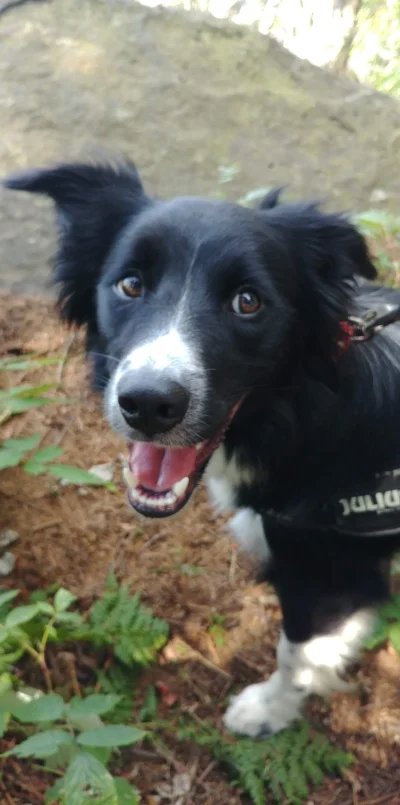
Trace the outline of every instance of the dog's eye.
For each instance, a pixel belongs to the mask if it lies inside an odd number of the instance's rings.
[[[141,296],[143,292],[143,285],[140,277],[136,276],[131,276],[133,277],[128,277],[121,280],[115,286],[117,291],[122,295],[133,298],[136,298]]]
[[[261,301],[256,292],[251,289],[243,289],[235,295],[231,302],[231,309],[237,316],[251,316],[258,312],[261,306]]]

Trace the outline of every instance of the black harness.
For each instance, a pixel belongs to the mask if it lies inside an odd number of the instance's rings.
[[[358,537],[384,537],[397,536],[400,532],[400,468],[394,468],[374,475],[370,478],[353,486],[350,492],[346,489],[320,504],[310,514],[277,512],[272,509],[267,509],[261,512],[266,526],[281,526],[285,528],[334,531],[346,535]],[[341,325],[344,338],[339,345],[341,350],[346,350],[352,342],[367,342],[389,325],[400,321],[400,305],[384,304],[378,309],[369,309],[363,317],[352,316]]]

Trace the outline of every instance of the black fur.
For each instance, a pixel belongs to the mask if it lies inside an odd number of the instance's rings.
[[[239,486],[235,503],[263,512],[270,508],[282,513],[311,518],[320,504],[336,492],[364,479],[372,479],[376,472],[400,467],[400,329],[396,324],[367,344],[353,344],[344,355],[338,352],[342,324],[350,314],[384,301],[400,302],[400,293],[359,283],[357,275],[371,281],[376,276],[363,237],[344,216],[322,213],[316,205],[279,204],[279,192],[270,193],[258,210],[248,210],[226,202],[178,199],[172,202],[154,202],[146,196],[134,167],[72,165],[23,175],[6,181],[9,188],[48,194],[57,204],[61,239],[54,272],[62,314],[69,322],[87,326],[89,352],[95,353],[95,385],[104,386],[111,371],[133,343],[151,332],[177,303],[185,280],[191,271],[189,307],[190,331],[206,366],[209,388],[195,440],[209,438],[226,418],[230,408],[245,394],[245,399],[226,434],[225,450],[255,471],[256,481]],[[400,546],[400,517],[398,537],[363,538],[339,535],[333,530],[310,530],[268,523],[268,541],[273,555],[268,571],[281,598],[287,635],[292,641],[304,640],[361,607],[377,603],[388,595],[385,560]],[[237,319],[226,307],[236,289],[245,284],[256,288],[264,301],[263,311],[253,320]],[[118,299],[112,286],[132,270],[132,265],[143,274],[150,291],[134,308]]]

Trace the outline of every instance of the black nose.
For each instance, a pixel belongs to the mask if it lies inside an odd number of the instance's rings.
[[[150,437],[169,431],[183,420],[189,404],[189,392],[176,381],[160,378],[151,382],[147,379],[142,377],[136,381],[121,380],[117,389],[119,405],[123,416],[129,426],[139,431],[144,435]]]

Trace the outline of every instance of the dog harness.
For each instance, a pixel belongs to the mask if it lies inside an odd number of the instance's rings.
[[[342,534],[357,537],[387,537],[398,535],[400,530],[400,467],[378,473],[368,480],[361,482],[353,487],[350,495],[344,490],[321,504],[312,512],[311,517],[297,514],[283,514],[272,509],[263,510],[262,515],[267,523],[298,529],[335,531]],[[370,309],[362,317],[350,316],[347,321],[340,322],[342,334],[338,342],[338,357],[350,347],[353,342],[365,342],[370,340],[388,326],[400,321],[400,305],[383,304],[378,308]]]

